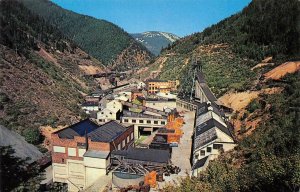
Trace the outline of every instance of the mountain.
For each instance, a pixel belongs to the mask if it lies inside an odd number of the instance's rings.
[[[142,44],[152,53],[157,56],[163,48],[165,48],[170,45],[174,42],[179,39],[179,37],[171,33],[162,32],[154,31],[151,31],[147,32],[131,34],[136,40]]]
[[[197,177],[188,177],[182,180],[179,185],[169,186],[162,190],[167,192],[178,191],[242,191],[246,192],[255,191],[299,191],[300,187],[300,149],[300,123],[299,119],[300,97],[300,78],[299,74],[300,66],[300,25],[300,2],[296,0],[254,0],[240,12],[198,33],[182,38],[163,50],[160,56],[151,64],[137,72],[138,76],[146,78],[157,77],[163,79],[179,79],[181,83],[180,97],[189,96],[193,85],[194,68],[202,69],[209,85],[213,92],[225,102],[235,104],[230,107],[237,107],[230,118],[230,120],[234,126],[234,134],[237,139],[237,145],[234,150],[224,153],[218,158],[211,161],[206,169]]]
[[[288,59],[292,60],[299,59],[300,48],[299,35],[299,9],[298,2],[294,0],[285,1],[283,0],[276,1],[272,0],[265,1],[259,0],[254,0],[245,8],[240,12],[206,29],[202,32],[196,33],[181,39],[164,49],[159,57],[152,63],[142,70],[137,75],[143,77],[151,77],[151,71],[156,71],[160,78],[165,79],[179,79],[181,82],[181,93],[188,96],[191,88],[194,67],[201,65],[210,86],[216,95],[221,95],[230,90],[236,90],[241,91],[251,88],[252,82],[259,77],[249,69],[266,57],[272,56],[275,63],[279,64],[283,61]]]
[[[92,86],[97,86],[94,81],[84,76],[92,71],[97,72],[102,72],[107,69],[97,60],[82,50],[73,42],[67,38],[56,28],[48,24],[41,18],[33,13],[16,0],[2,0],[0,3],[1,12],[0,17],[0,79],[0,124],[26,137],[34,133],[27,130],[33,129],[35,130],[44,125],[48,125],[55,127],[58,125],[66,125],[78,120],[80,117],[81,111],[78,103],[82,102],[85,94],[90,92]],[[32,144],[38,142],[38,138],[31,140]]]
[[[144,47],[135,41],[129,34],[119,27],[107,21],[79,14],[62,8],[48,0],[20,0],[23,4],[33,12],[44,18],[45,21],[51,25],[57,27],[63,34],[65,36],[73,41],[82,49],[100,61],[107,66],[114,66],[114,68],[121,70],[125,70],[129,68],[133,68],[148,63],[152,57],[152,54]]]

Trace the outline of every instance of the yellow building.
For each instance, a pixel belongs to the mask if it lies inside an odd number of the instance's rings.
[[[169,81],[154,79],[152,79],[147,81],[147,89],[149,94],[154,94],[160,92],[165,93],[169,93],[171,91],[176,91],[178,86],[179,86],[179,81],[177,80],[173,81],[167,80]]]

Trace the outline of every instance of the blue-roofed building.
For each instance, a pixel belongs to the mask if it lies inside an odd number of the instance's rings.
[[[89,119],[85,119],[68,127],[57,131],[53,133],[51,138],[52,150],[53,181],[56,182],[68,183],[68,191],[78,191],[86,188],[95,182],[96,179],[108,173],[108,169],[110,165],[110,155],[113,150],[125,150],[134,143],[134,130],[133,126],[126,127],[115,121],[111,121],[101,125],[99,125]]]

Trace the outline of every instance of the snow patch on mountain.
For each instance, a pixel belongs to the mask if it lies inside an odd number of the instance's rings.
[[[179,39],[179,37],[173,34],[168,33],[164,32],[158,32],[161,34],[165,37],[172,42],[174,42]]]
[[[179,37],[173,34],[165,32],[153,31],[147,31],[147,32],[132,34],[132,35],[135,39],[136,40],[141,43],[151,52],[155,55],[159,55],[159,54],[163,47],[164,48],[171,44],[175,41],[179,39]]]

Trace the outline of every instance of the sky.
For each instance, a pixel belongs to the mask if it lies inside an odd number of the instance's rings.
[[[232,15],[240,11],[249,4],[251,0],[53,0],[51,1],[66,9],[82,14],[109,21],[119,26],[129,33],[138,33],[148,31],[156,31],[169,32],[182,37],[196,32],[200,32],[205,29],[205,28],[217,23],[223,19]]]

